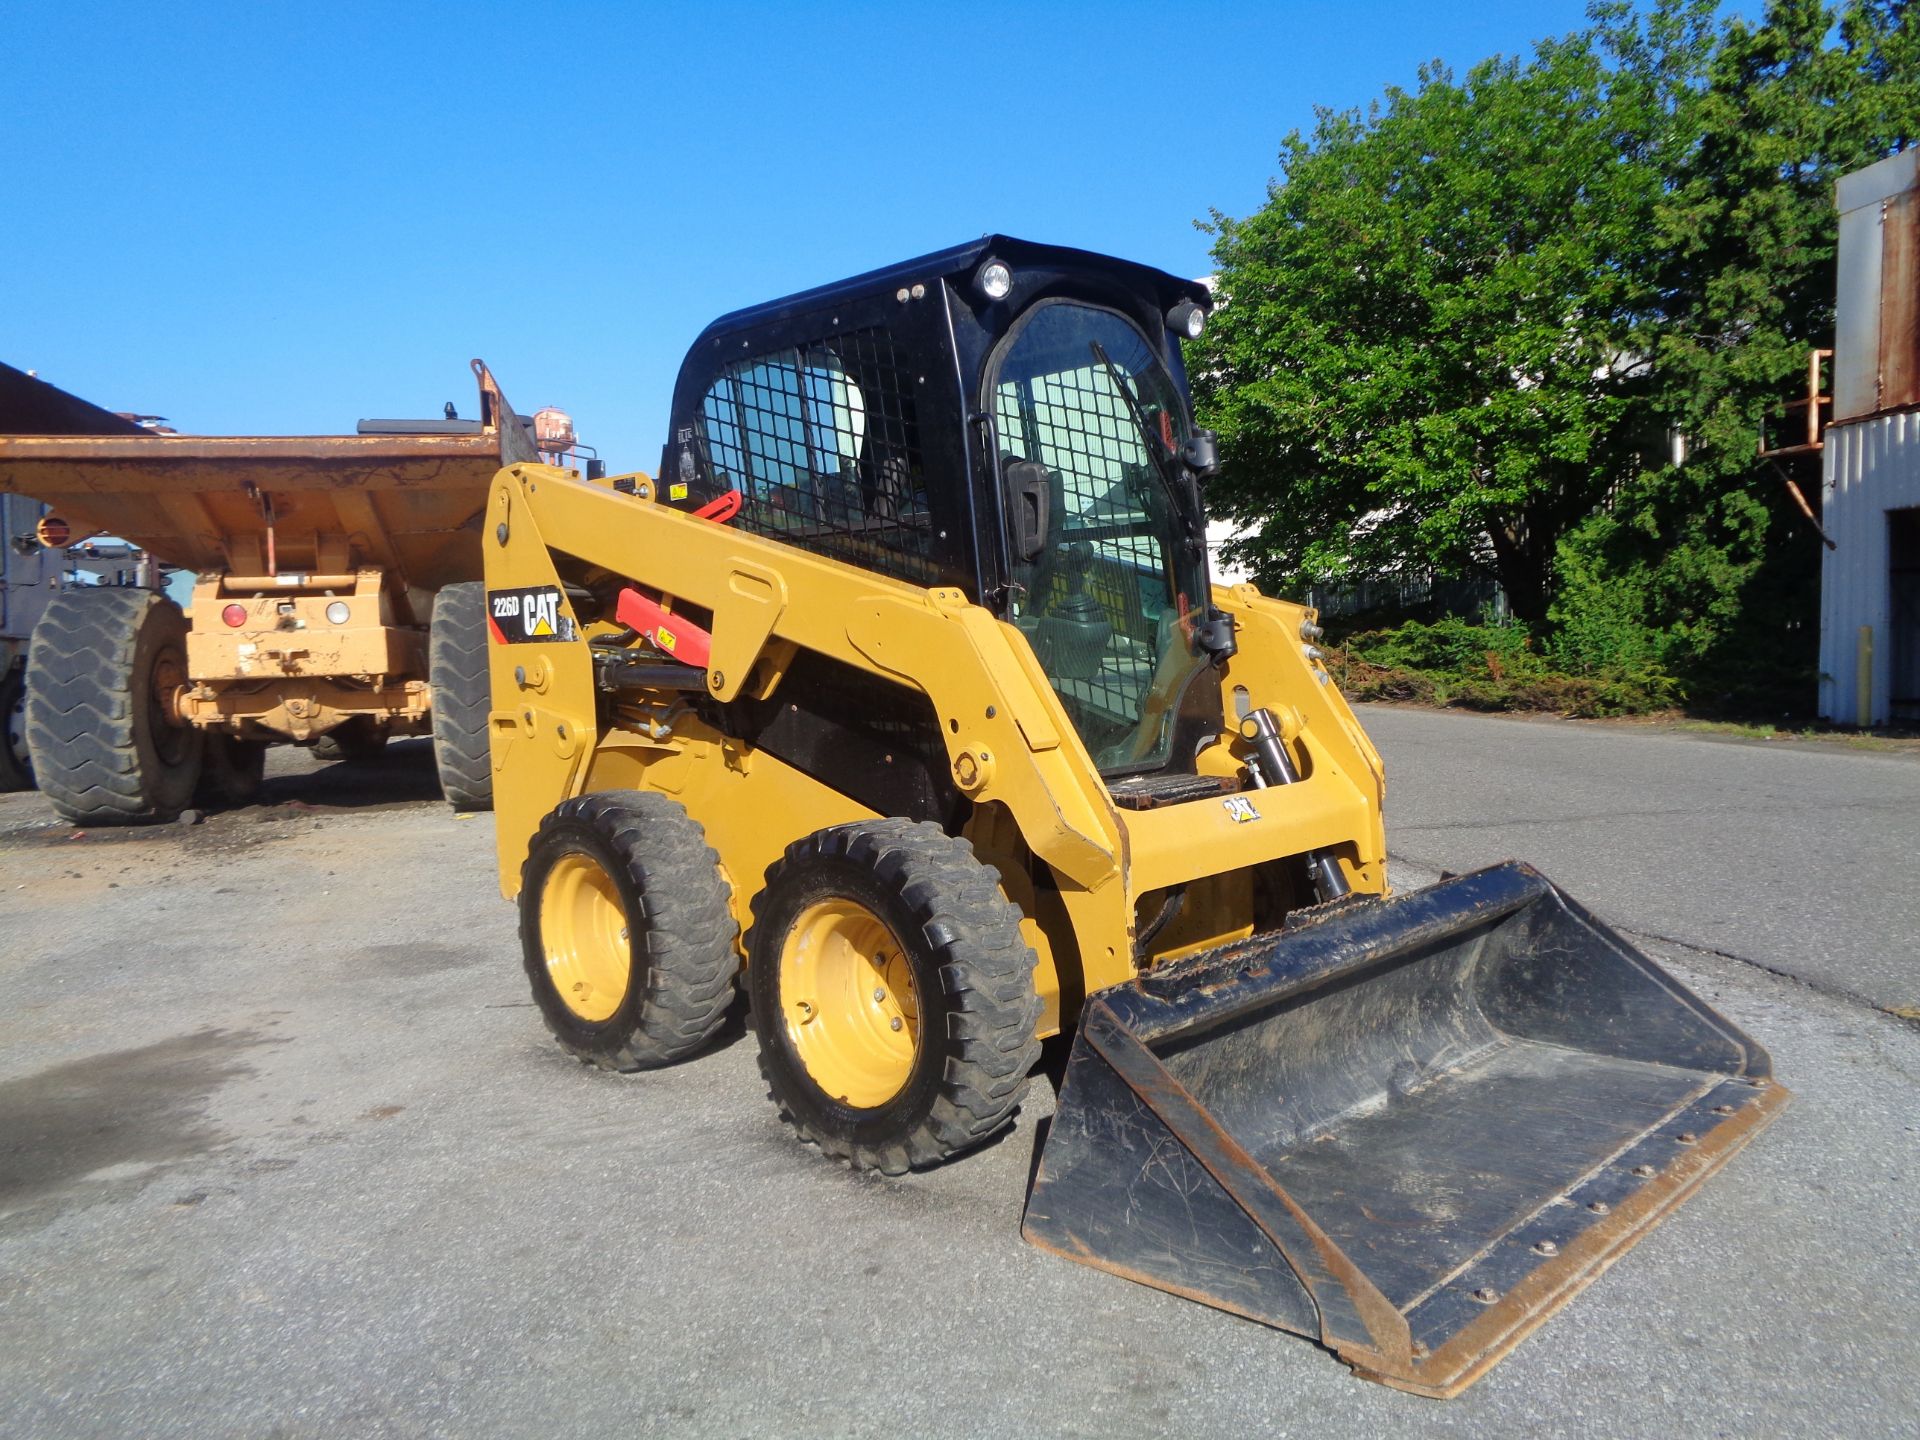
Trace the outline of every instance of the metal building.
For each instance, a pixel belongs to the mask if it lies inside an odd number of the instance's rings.
[[[1833,722],[1862,725],[1920,721],[1920,150],[1908,150],[1841,179],[1835,188],[1839,222],[1837,305],[1832,418],[1824,436],[1822,523],[1835,544],[1823,561],[1819,712]]]

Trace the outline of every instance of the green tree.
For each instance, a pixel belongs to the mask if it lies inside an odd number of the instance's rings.
[[[1213,215],[1222,306],[1194,366],[1202,413],[1229,442],[1214,505],[1253,531],[1243,549],[1264,578],[1286,584],[1414,569],[1495,575],[1524,619],[1551,620],[1557,656],[1577,669],[1662,665],[1699,673],[1735,670],[1757,651],[1794,664],[1793,636],[1811,645],[1816,554],[1773,469],[1756,459],[1760,422],[1791,390],[1811,345],[1831,338],[1835,177],[1914,141],[1920,117],[1920,14],[1904,0],[1852,0],[1837,12],[1813,0],[1772,0],[1759,21],[1719,23],[1703,0],[1662,0],[1650,9],[1598,3],[1584,32],[1477,65],[1461,80],[1435,64],[1412,93],[1392,89],[1369,111],[1322,111],[1311,135],[1290,134],[1266,205],[1245,220]],[[1674,435],[1685,436],[1685,464],[1673,464]]]
[[[1837,13],[1815,0],[1773,0],[1757,23],[1734,19],[1718,40],[1692,110],[1695,138],[1677,153],[1655,216],[1651,285],[1658,303],[1641,328],[1652,363],[1652,402],[1663,422],[1689,439],[1685,465],[1643,468],[1624,479],[1609,506],[1585,518],[1561,545],[1552,610],[1563,658],[1581,669],[1648,660],[1691,677],[1696,695],[1778,699],[1811,676],[1817,640],[1819,549],[1784,488],[1782,470],[1756,458],[1762,424],[1802,382],[1810,348],[1832,344],[1836,245],[1833,181],[1920,139],[1920,12],[1903,3],[1851,3]],[[1798,480],[1810,492],[1818,481],[1818,461],[1802,461]]]
[[[1392,90],[1369,112],[1323,110],[1311,135],[1289,134],[1266,206],[1243,221],[1213,214],[1221,307],[1195,367],[1203,415],[1223,436],[1228,463],[1211,497],[1217,509],[1255,530],[1248,551],[1262,575],[1288,583],[1429,567],[1444,575],[1494,574],[1522,619],[1545,619],[1556,543],[1601,501],[1644,438],[1650,386],[1638,331],[1652,303],[1649,259],[1670,151],[1687,140],[1687,102],[1709,50],[1707,9],[1689,4],[1663,7],[1645,22],[1620,14],[1580,35],[1540,42],[1531,58],[1485,60],[1459,81],[1437,64],[1423,69],[1416,92]]]

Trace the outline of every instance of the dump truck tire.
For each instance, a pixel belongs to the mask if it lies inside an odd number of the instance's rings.
[[[27,790],[34,786],[25,728],[25,688],[23,671],[17,667],[0,677],[0,792]]]
[[[446,800],[459,810],[489,810],[494,800],[488,732],[490,697],[484,585],[476,581],[445,586],[435,598],[429,634],[429,677],[432,700],[434,758]]]
[[[64,590],[52,597],[32,636],[28,661],[27,731],[34,772],[40,788],[61,815],[77,823],[98,825],[171,820],[191,802],[201,775],[204,732],[171,723],[165,712],[166,690],[185,681],[186,618],[175,602],[146,589],[101,587]]]
[[[695,1053],[721,1028],[732,1000],[739,961],[729,888],[702,829],[679,804],[662,794],[605,790],[568,800],[547,815],[531,842],[522,873],[520,901],[523,959],[537,1005],[560,1044],[585,1063],[624,1072],[667,1065]]]
[[[346,762],[365,763],[380,759],[389,741],[389,733],[370,716],[353,716],[315,741],[311,748],[314,758],[326,763]]]
[[[947,1159],[986,1141],[1006,1124],[1019,1104],[1040,1053],[1034,953],[1021,934],[1021,912],[1003,895],[996,873],[977,859],[970,845],[929,823],[882,819],[822,830],[790,846],[755,899],[749,935],[748,985],[763,1074],[780,1115],[805,1140],[858,1168],[896,1175]]]
[[[258,798],[264,776],[264,767],[268,746],[266,742],[240,739],[224,734],[215,733],[207,735],[200,783],[195,799],[210,808],[236,808],[253,804]]]

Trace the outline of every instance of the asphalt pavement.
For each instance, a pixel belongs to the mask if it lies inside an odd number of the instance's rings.
[[[75,835],[34,796],[0,796],[0,1436],[22,1436],[1370,1436],[1893,1436],[1920,1430],[1909,1352],[1920,1309],[1913,1195],[1920,1168],[1920,1029],[1851,997],[1912,995],[1910,889],[1896,867],[1867,870],[1837,794],[1912,858],[1920,813],[1880,802],[1914,793],[1920,764],[1848,752],[1811,760],[1686,738],[1375,709],[1366,718],[1388,759],[1397,883],[1518,853],[1615,923],[1687,942],[1648,947],[1770,1050],[1796,1105],[1679,1212],[1459,1400],[1429,1402],[1361,1382],[1313,1344],[1042,1254],[1017,1235],[1045,1083],[1004,1141],[958,1163],[898,1181],[850,1174],[793,1143],[777,1122],[741,1035],[674,1069],[626,1078],[580,1068],[552,1046],[526,996],[510,911],[493,888],[490,820],[456,817],[434,800],[422,746],[400,746],[378,767],[284,765],[263,806],[185,828]],[[1768,972],[1800,953],[1799,934],[1818,934],[1819,988]],[[1794,906],[1782,889],[1810,897],[1847,887],[1869,903]],[[1689,858],[1693,837],[1715,837],[1724,858]],[[1702,821],[1688,799],[1718,795],[1719,811]]]
[[[1741,958],[1887,1009],[1920,1008],[1920,759],[1912,752],[1877,752],[1830,741],[1729,739],[1641,726],[1532,720],[1370,705],[1360,713],[1390,767],[1386,813],[1392,855],[1427,869],[1466,869],[1512,857],[1527,859],[1594,909],[1637,933]]]

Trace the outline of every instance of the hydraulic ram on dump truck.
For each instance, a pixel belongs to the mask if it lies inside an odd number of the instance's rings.
[[[1597,1274],[1759,1129],[1785,1103],[1764,1051],[1532,870],[1515,862],[1388,898],[1381,761],[1319,662],[1311,611],[1208,580],[1202,493],[1216,444],[1193,426],[1178,339],[1199,333],[1210,301],[1203,287],[1107,257],[993,237],[715,321],[682,364],[661,471],[597,485],[537,464],[508,466],[493,482],[484,528],[500,885],[519,902],[525,968],[548,1026],[583,1061],[628,1070],[689,1056],[717,1031],[743,969],[764,1076],[783,1121],[828,1154],[894,1175],[962,1153],[1008,1123],[1048,1036],[1072,1035],[1059,1101],[1026,1208],[1026,1237],[1062,1255],[1322,1341],[1366,1376],[1431,1396],[1456,1394]]]

